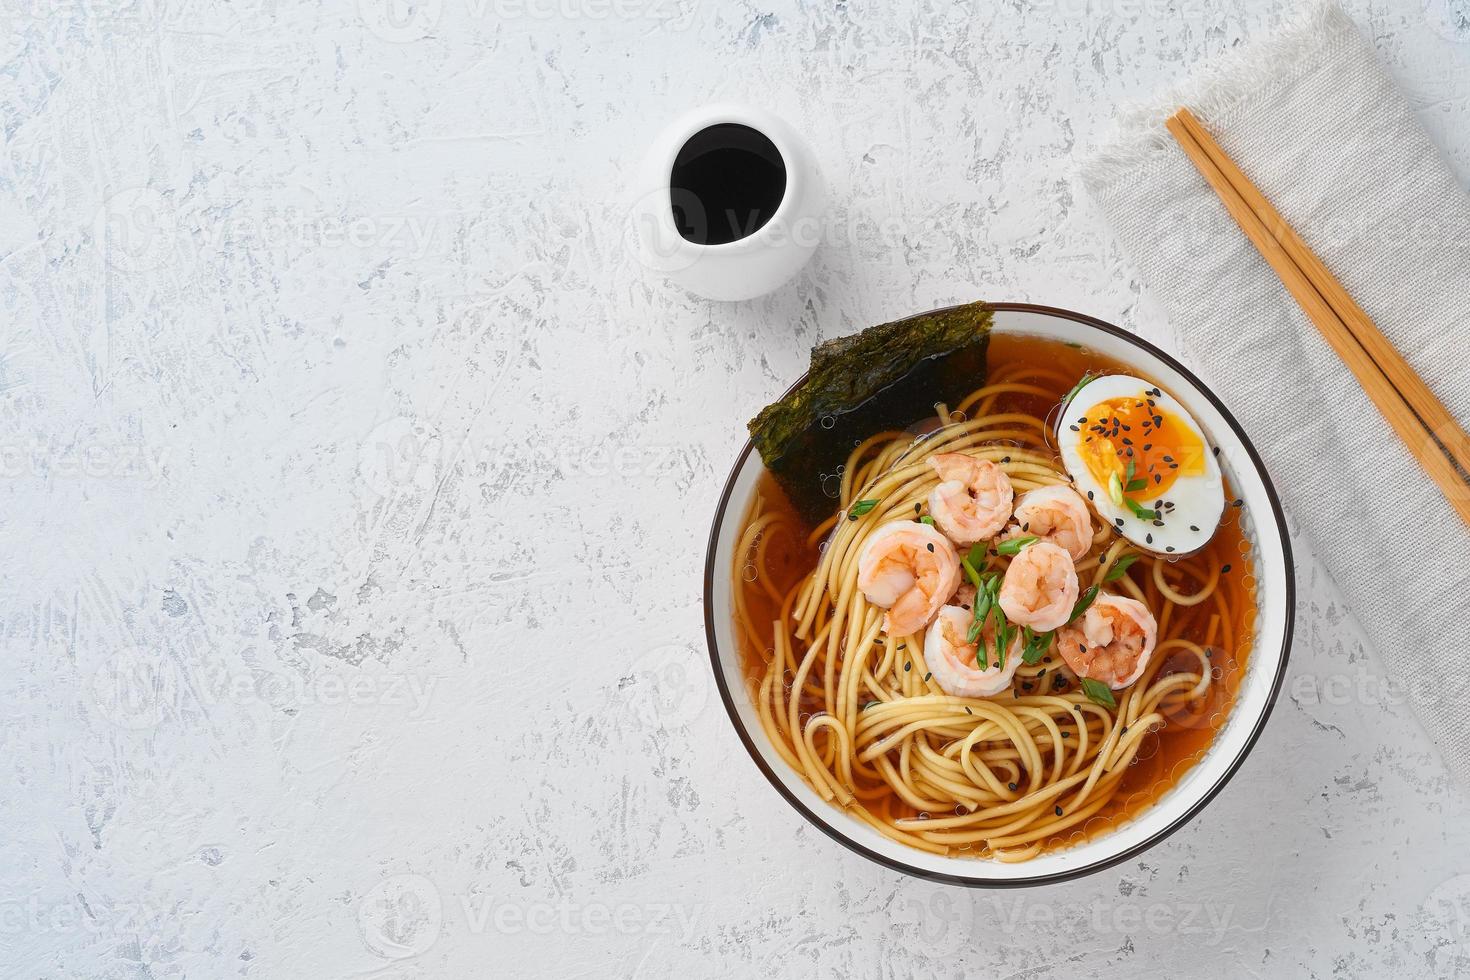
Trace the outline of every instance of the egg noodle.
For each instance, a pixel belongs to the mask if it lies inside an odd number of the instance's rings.
[[[1235,692],[1218,690],[1224,664],[1238,680],[1254,614],[1253,582],[1242,570],[1231,576],[1214,547],[1168,561],[1138,550],[1092,513],[1093,544],[1076,566],[1079,583],[1141,600],[1157,618],[1159,642],[1142,677],[1115,695],[1115,708],[1091,700],[1051,644],[1038,662],[1019,666],[1009,691],[992,698],[951,697],[933,680],[925,663],[924,631],[901,637],[881,633],[884,610],[870,603],[858,587],[858,557],[870,532],[893,520],[918,518],[939,478],[926,460],[936,452],[963,452],[996,462],[1018,492],[1069,481],[1048,438],[1049,419],[1015,407],[1055,404],[1077,377],[1033,362],[992,368],[990,382],[949,411],[940,405],[934,431],[920,438],[901,432],[879,432],[854,448],[841,471],[839,512],[808,534],[768,491],[757,497],[746,519],[735,557],[735,612],[746,660],[747,681],[765,731],[776,750],[821,797],[894,840],[930,852],[1020,862],[1118,823],[1162,793],[1162,786],[1130,786],[1129,769],[1178,729],[1218,728]],[[776,557],[783,539],[792,548],[821,558],[788,588]],[[991,549],[981,573],[1004,570],[1009,560]],[[854,520],[848,515],[857,501],[878,501]],[[1109,581],[1109,572],[1129,554],[1133,564]],[[1177,773],[1203,753],[1202,744]]]

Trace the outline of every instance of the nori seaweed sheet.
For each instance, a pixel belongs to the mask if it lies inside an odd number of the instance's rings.
[[[937,402],[953,403],[985,383],[987,350],[993,309],[981,301],[874,326],[854,335],[832,340],[813,348],[808,375],[797,389],[761,411],[747,426],[764,463],[799,514],[811,526],[825,520],[835,510],[840,482],[838,470],[858,442],[883,429],[904,429],[929,413]]]

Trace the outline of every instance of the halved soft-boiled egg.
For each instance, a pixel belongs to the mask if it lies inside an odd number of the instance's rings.
[[[1064,402],[1056,431],[1063,462],[1073,481],[1104,520],[1111,522],[1117,532],[1144,549],[1161,554],[1185,555],[1205,545],[1216,531],[1226,500],[1217,460],[1200,427],[1178,401],[1152,383],[1129,375],[1104,375],[1081,383]]]

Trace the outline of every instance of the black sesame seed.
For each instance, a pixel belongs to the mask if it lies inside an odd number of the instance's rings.
[[[1153,537],[1151,533],[1146,535],[1146,543],[1152,544],[1153,540]]]
[[[922,504],[916,502],[914,506],[915,513],[921,513],[922,509]]]
[[[1060,736],[1064,739],[1070,738],[1070,732],[1063,731]]]
[[[1232,506],[1239,508],[1243,506],[1243,499],[1238,498],[1232,502]]]
[[[966,705],[965,710],[966,711],[968,715],[969,714],[973,715],[973,713],[971,709],[967,706]]]
[[[1190,525],[1190,530],[1196,532],[1200,530],[1197,525]]]
[[[911,662],[906,662],[904,666],[905,673],[911,670],[912,664]]]
[[[1063,811],[1062,806],[1058,805],[1054,807],[1055,813],[1059,817],[1063,815]]]
[[[1078,426],[1074,424],[1069,426],[1069,429],[1074,432],[1080,431]]]
[[[1014,782],[1010,782],[1008,785],[1009,790],[1014,791],[1018,790],[1018,784]]]
[[[1232,565],[1228,564],[1223,565],[1221,569],[1221,574],[1227,574],[1231,571]]]
[[[934,552],[935,549],[933,543],[928,543],[927,548],[929,552]]]
[[[1174,546],[1167,546],[1165,551],[1171,553],[1175,551],[1175,550]]]
[[[1214,456],[1218,457],[1221,449],[1217,446],[1212,448],[1212,452]]]
[[[932,678],[932,672],[929,672],[924,675],[923,681],[927,682]]]

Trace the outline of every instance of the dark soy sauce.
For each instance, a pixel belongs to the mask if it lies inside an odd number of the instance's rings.
[[[786,167],[777,147],[763,133],[744,125],[727,123],[710,126],[695,134],[683,145],[674,162],[670,179],[671,203],[675,224],[684,240],[703,245],[718,245],[745,238],[763,227],[779,208],[786,186]]]

